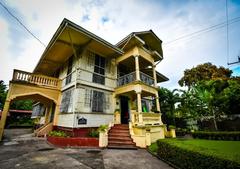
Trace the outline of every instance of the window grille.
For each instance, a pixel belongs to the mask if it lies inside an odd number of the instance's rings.
[[[73,91],[71,88],[70,90],[64,91],[62,94],[62,99],[60,108],[60,112],[72,112],[73,96]]]
[[[45,111],[45,109],[44,105],[40,103],[41,104],[37,104],[37,105],[33,107],[32,116],[33,117],[43,116]]]
[[[68,66],[67,75],[66,79],[65,84],[66,85],[70,83],[72,79],[72,75],[71,72],[72,74],[73,62],[73,56],[71,56],[68,61]]]
[[[91,107],[91,102],[92,98],[91,100],[92,96],[92,90],[88,89],[85,89],[85,94],[84,103],[84,107]]]
[[[92,52],[88,50],[86,53],[86,54],[88,61],[88,66],[93,66],[94,64],[95,54]]]
[[[103,84],[104,86],[105,82],[105,58],[100,56],[96,54],[95,57],[95,63],[94,67],[93,82],[96,83]]]
[[[103,106],[104,98],[104,93],[102,92],[97,91],[93,91],[92,100],[92,111],[95,112],[103,112],[103,110],[104,104]]]
[[[105,94],[105,98],[104,96],[105,100],[104,98],[104,104],[105,110],[109,110],[110,108],[110,95],[109,94]]]

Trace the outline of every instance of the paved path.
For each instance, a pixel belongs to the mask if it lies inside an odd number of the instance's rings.
[[[23,139],[15,138],[14,140],[1,143],[0,148],[0,169],[63,169],[129,169],[173,169],[163,162],[149,154],[146,150],[142,149],[134,150],[126,150],[104,149],[105,150],[97,149],[83,149],[78,148],[74,149],[66,148],[64,149],[55,147],[51,145],[47,144],[46,139],[38,139],[30,137]],[[13,144],[6,144],[11,142]]]
[[[172,169],[172,167],[171,167],[162,161],[153,156],[148,152],[144,149],[132,150],[119,150],[111,149],[107,149],[103,151],[103,154],[105,169]]]

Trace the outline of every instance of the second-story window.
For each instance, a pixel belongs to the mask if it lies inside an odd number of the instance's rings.
[[[71,56],[68,61],[68,66],[67,75],[66,79],[65,84],[66,85],[70,83],[72,78],[72,74],[70,73],[72,73],[73,63],[73,56]]]
[[[105,82],[105,58],[100,56],[96,54],[95,57],[95,63],[94,67],[93,82],[96,83],[103,84],[104,86]]]

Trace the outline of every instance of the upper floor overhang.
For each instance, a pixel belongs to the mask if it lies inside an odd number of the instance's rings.
[[[46,75],[51,76],[68,60],[68,58],[74,54],[79,54],[83,48],[87,47],[96,50],[94,51],[107,57],[115,57],[124,53],[122,50],[94,34],[90,32],[76,24],[66,19],[64,19],[53,36],[51,40],[42,55],[33,72],[33,73],[42,74]]]
[[[133,32],[127,36],[115,45],[124,51],[128,51],[127,50],[132,48],[135,46],[142,46],[148,50],[151,51],[151,54],[155,62],[163,59],[162,41],[161,41],[155,33],[151,30],[147,31],[135,32]]]

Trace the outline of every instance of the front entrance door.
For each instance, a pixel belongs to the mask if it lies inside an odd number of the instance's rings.
[[[129,112],[128,99],[129,101],[128,97],[124,96],[121,96],[120,99],[121,114],[121,123],[124,124],[128,124],[129,120]]]

